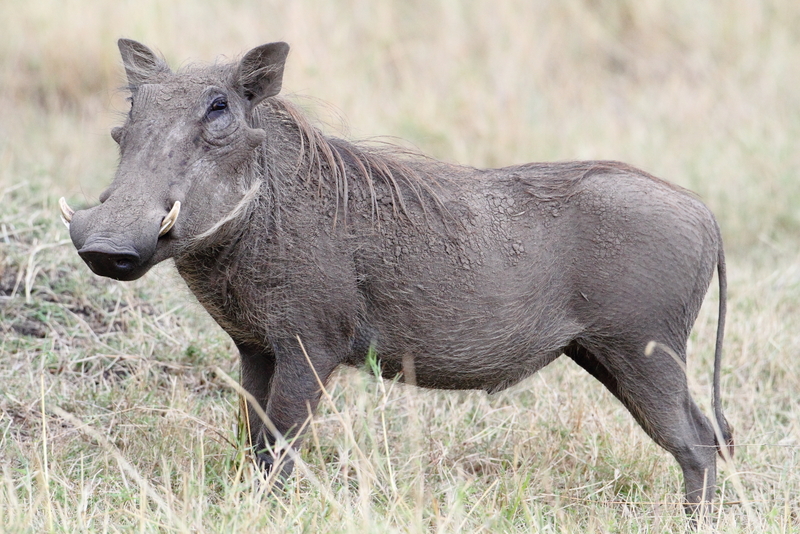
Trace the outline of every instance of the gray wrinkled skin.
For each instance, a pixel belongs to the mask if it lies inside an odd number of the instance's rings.
[[[288,45],[275,43],[253,49],[237,64],[190,68],[175,74],[144,45],[123,39],[119,43],[130,84],[132,107],[126,123],[112,132],[122,151],[117,175],[98,206],[75,213],[70,230],[75,246],[97,274],[126,280],[138,278],[159,261],[170,258],[198,300],[234,340],[241,353],[242,386],[257,399],[280,434],[292,437],[319,403],[319,384],[297,341],[298,335],[323,383],[339,364],[362,365],[370,345],[375,345],[384,377],[399,375],[425,388],[501,390],[526,378],[564,353],[592,374],[624,404],[648,434],[675,457],[684,472],[688,511],[713,497],[718,443],[711,424],[691,399],[683,371],[664,346],[685,362],[686,342],[715,269],[719,269],[722,299],[715,365],[715,416],[727,444],[732,435],[719,407],[719,365],[725,304],[723,250],[718,227],[710,211],[689,193],[624,164],[606,161],[538,163],[487,171],[450,165],[388,148],[368,147],[321,135],[291,103],[278,97]],[[263,466],[271,468],[274,437],[250,409],[251,437]],[[174,227],[159,239],[159,224],[177,199],[183,207]],[[644,351],[652,340],[660,344],[650,355]],[[291,462],[283,463],[284,475],[291,471]]]

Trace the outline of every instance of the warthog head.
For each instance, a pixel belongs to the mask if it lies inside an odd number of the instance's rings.
[[[253,184],[242,182],[255,173],[242,171],[257,164],[256,150],[265,141],[265,131],[251,127],[253,110],[257,103],[280,92],[284,64],[289,48],[286,43],[273,43],[260,46],[247,53],[237,65],[196,69],[175,73],[147,47],[135,41],[123,39],[118,42],[129,84],[131,107],[125,124],[112,130],[111,135],[120,146],[120,161],[114,181],[100,196],[100,205],[74,213],[62,198],[60,203],[63,218],[69,226],[71,238],[80,255],[96,274],[120,280],[137,279],[156,263],[173,256],[194,239],[214,230],[240,203]]]

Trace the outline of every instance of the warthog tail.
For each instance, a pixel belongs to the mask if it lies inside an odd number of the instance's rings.
[[[722,352],[727,304],[727,284],[725,258],[720,230],[717,225],[717,232],[719,237],[718,260],[717,266],[719,289],[719,303],[717,333],[715,350],[713,380],[713,395],[712,402],[716,424],[718,428],[715,433],[715,437],[719,453],[724,459],[726,455],[723,451],[723,445],[727,450],[727,456],[732,457],[734,453],[734,446],[733,429],[724,416],[720,402],[721,393],[720,388]],[[723,444],[719,443],[721,438]]]

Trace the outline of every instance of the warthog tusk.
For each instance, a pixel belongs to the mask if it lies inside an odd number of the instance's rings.
[[[59,204],[61,215],[62,222],[69,228],[74,212],[68,205],[64,197],[59,198]]]
[[[159,237],[165,235],[173,226],[179,214],[181,205],[180,201],[175,201],[175,202],[172,208],[162,221],[159,233]]]

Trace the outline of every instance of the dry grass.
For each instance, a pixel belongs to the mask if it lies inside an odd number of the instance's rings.
[[[265,41],[284,39],[293,46],[283,87],[326,123],[355,137],[398,136],[439,158],[485,167],[539,160],[591,158],[621,159],[697,191],[719,216],[729,253],[729,319],[723,380],[724,404],[738,441],[736,465],[721,467],[725,502],[713,519],[720,532],[800,532],[800,338],[796,326],[800,305],[800,150],[800,36],[800,5],[790,0],[726,2],[569,0],[565,2],[345,1],[112,2],[11,0],[0,5],[0,87],[6,104],[0,117],[0,461],[0,531],[188,531],[419,532],[426,531],[657,532],[682,530],[680,474],[673,460],[651,442],[603,388],[569,362],[559,361],[515,388],[497,395],[417,391],[346,369],[334,378],[302,453],[302,472],[279,498],[264,495],[242,453],[235,429],[237,398],[216,369],[237,376],[233,345],[191,298],[168,264],[127,285],[93,277],[75,254],[56,215],[55,199],[66,194],[76,205],[92,203],[113,174],[116,150],[107,132],[125,106],[116,88],[123,84],[114,41],[125,35],[162,50],[173,65],[233,56]],[[697,399],[707,399],[716,319],[713,290],[693,333],[688,368]]]

